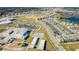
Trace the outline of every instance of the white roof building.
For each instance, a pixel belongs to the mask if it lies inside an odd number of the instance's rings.
[[[19,39],[24,39],[24,38],[23,34],[28,30],[19,29],[21,30],[16,29],[15,31],[14,29],[13,37]]]
[[[33,48],[35,47],[37,42],[38,42],[38,37],[34,37],[31,43],[30,47]]]
[[[16,18],[4,18],[0,19],[0,25],[6,25],[7,23],[7,25],[12,23],[12,20],[16,20]]]
[[[1,20],[0,25],[7,25],[12,23],[12,21],[2,21]]]
[[[3,41],[4,43],[8,43],[8,40],[12,38],[8,36],[9,37],[4,38]]]
[[[45,40],[40,40],[38,44],[37,49],[42,50],[44,50],[45,44]]]
[[[14,29],[9,29],[1,34],[3,35],[1,36],[5,37],[10,36],[10,34],[13,30]],[[12,32],[12,34],[13,34],[13,33]]]
[[[0,18],[0,22],[3,21],[7,21],[16,20],[16,18],[2,18],[1,20]]]
[[[4,40],[0,39],[0,44],[4,42],[2,41]]]

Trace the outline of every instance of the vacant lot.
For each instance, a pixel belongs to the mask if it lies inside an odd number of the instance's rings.
[[[74,43],[70,44],[62,44],[63,47],[68,51],[76,51],[74,50],[79,49],[79,43]]]

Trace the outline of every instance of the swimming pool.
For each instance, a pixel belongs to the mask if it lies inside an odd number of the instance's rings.
[[[70,22],[79,23],[79,18],[73,17],[68,17],[70,18],[65,18],[65,20]]]

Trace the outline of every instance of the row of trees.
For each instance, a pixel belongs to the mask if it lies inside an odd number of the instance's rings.
[[[10,15],[8,16],[12,15],[21,14],[25,12],[36,11],[40,11],[40,8],[36,8],[30,7],[31,8],[27,7],[0,7],[0,16],[5,15],[3,16]]]

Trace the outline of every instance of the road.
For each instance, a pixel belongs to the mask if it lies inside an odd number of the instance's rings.
[[[54,45],[54,47],[55,47],[57,51],[65,51],[65,50],[57,40],[56,37],[54,37],[53,31],[52,31],[50,26],[45,24],[46,23],[42,22],[41,21],[43,28],[45,28],[50,38],[50,39]],[[49,32],[49,30],[50,30],[50,31]]]

